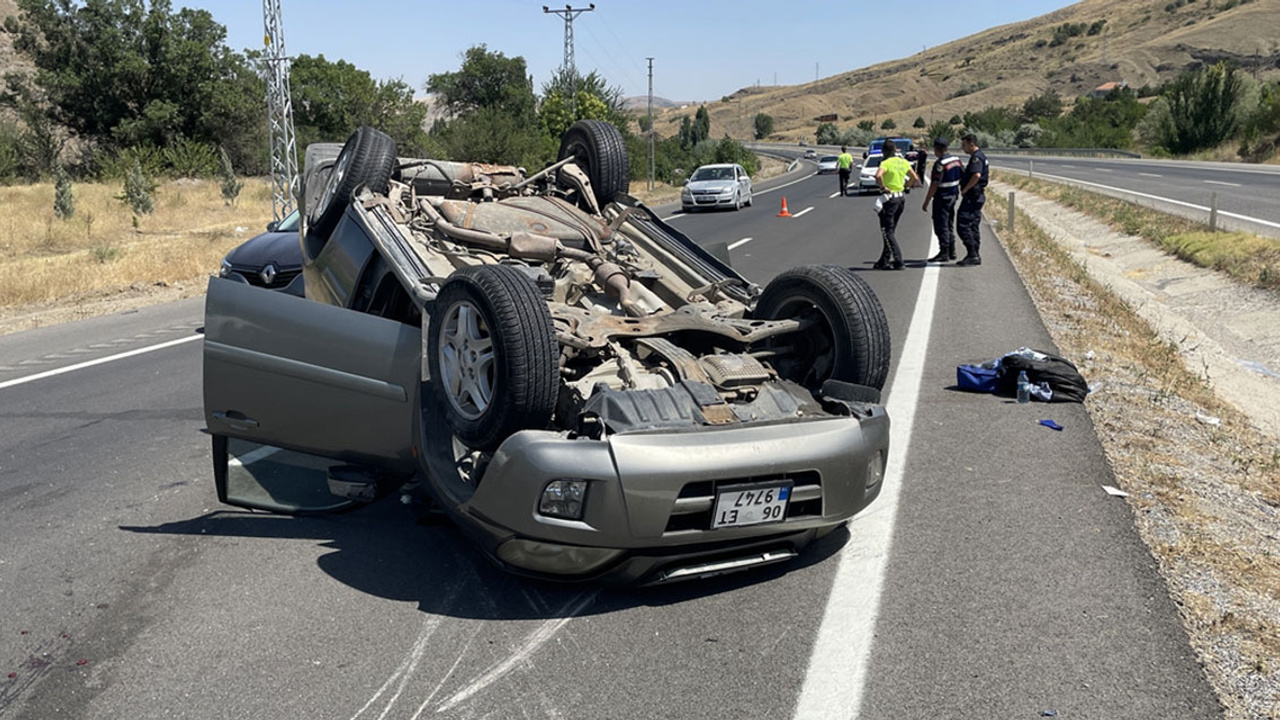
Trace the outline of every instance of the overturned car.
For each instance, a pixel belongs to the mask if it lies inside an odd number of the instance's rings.
[[[399,157],[389,136],[361,127],[346,143],[309,146],[303,185],[304,299],[214,277],[208,288],[204,358],[205,406],[220,500],[235,505],[289,513],[338,511],[394,492],[444,511],[493,560],[513,572],[551,579],[659,582],[701,577],[784,561],[862,510],[879,494],[889,442],[888,419],[878,399],[890,365],[887,321],[873,291],[853,272],[829,265],[785,270],[762,290],[627,195],[629,166],[621,135],[607,122],[574,123],[563,138],[557,162],[534,174],[515,167]]]

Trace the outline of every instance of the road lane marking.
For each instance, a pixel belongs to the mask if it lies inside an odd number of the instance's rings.
[[[6,381],[0,382],[0,390],[60,375],[119,360],[168,348],[189,342],[203,339],[203,335],[197,334],[191,336],[178,339],[76,364]]]
[[[662,221],[667,222],[689,216],[692,213],[686,212],[678,214],[674,214],[670,216],[661,219]]]
[[[731,250],[735,249],[753,240],[753,237],[747,237],[728,245],[728,249]]]
[[[1139,175],[1141,176],[1150,177],[1161,178],[1164,176],[1160,174],[1140,172]]]
[[[791,217],[798,218],[811,211],[815,208],[811,206],[796,213]]]
[[[790,182],[763,190],[754,191],[752,195],[757,195],[764,194],[785,188],[819,176],[815,175],[807,175],[805,176]]]
[[[829,196],[829,199],[833,199],[841,196],[845,193],[839,192],[834,193]]]
[[[1233,187],[1242,187],[1242,185],[1238,183],[1210,180],[1204,180],[1203,183],[1210,184],[1219,185]]]
[[[1072,178],[1040,173],[1039,177],[1047,179],[1060,181],[1064,183],[1094,187],[1152,200],[1155,200],[1208,213],[1211,208],[1192,203],[1122,188]],[[1223,217],[1228,217],[1262,225],[1273,228],[1280,229],[1280,223],[1269,221],[1254,217],[1219,210],[1218,214]],[[1002,169],[1016,170],[1006,167]]]
[[[938,289],[940,265],[926,266],[908,332],[886,406],[891,422],[889,459],[880,495],[869,511],[857,516],[849,525],[850,536],[841,553],[794,716],[798,720],[857,717],[866,683],[886,570],[898,511],[898,503],[923,377]]]
[[[1071,169],[1076,169],[1076,166],[1064,164],[1063,164],[1059,167]]]
[[[1097,172],[1114,172],[1114,170],[1106,168],[1095,168],[1093,169]]]

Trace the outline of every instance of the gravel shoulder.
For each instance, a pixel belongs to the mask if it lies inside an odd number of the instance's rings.
[[[1002,228],[1000,239],[1018,269],[1060,350],[1077,364],[1094,389],[1086,404],[1120,488],[1126,492],[1139,532],[1162,570],[1194,648],[1230,718],[1280,718],[1280,477],[1280,376],[1280,303],[1275,294],[1239,285],[1218,273],[1187,264],[1086,215],[1023,192],[1017,202],[1020,214],[1014,229]],[[993,185],[991,217],[1005,218],[1004,187]]]

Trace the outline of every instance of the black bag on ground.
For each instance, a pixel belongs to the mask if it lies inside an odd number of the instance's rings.
[[[1047,383],[1052,393],[1050,402],[1072,402],[1083,403],[1089,391],[1086,381],[1073,364],[1064,358],[1043,351],[1035,350],[1044,360],[1019,354],[1011,354],[1002,358],[999,366],[998,393],[1004,395],[1015,396],[1017,391],[1017,383],[1020,372],[1025,371],[1031,384]]]

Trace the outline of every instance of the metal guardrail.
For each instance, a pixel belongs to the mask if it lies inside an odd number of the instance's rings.
[[[986,148],[985,153],[996,155],[1064,156],[1085,157],[1122,157],[1136,159],[1143,158],[1140,153],[1107,148]]]

